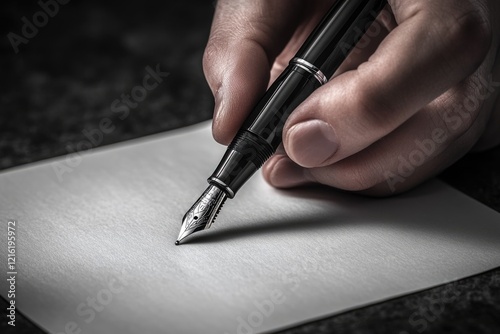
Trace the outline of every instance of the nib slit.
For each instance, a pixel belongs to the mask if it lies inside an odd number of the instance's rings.
[[[185,238],[193,233],[209,228],[215,220],[221,209],[227,197],[226,193],[215,185],[209,185],[209,186],[196,202],[193,205],[184,216],[179,236],[175,244],[178,245]]]

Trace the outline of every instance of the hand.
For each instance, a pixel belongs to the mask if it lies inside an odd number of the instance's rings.
[[[329,82],[317,90],[294,111],[286,123],[283,135],[283,146],[263,167],[264,178],[273,186],[286,188],[314,182],[371,195],[388,195],[407,190],[435,175],[452,164],[472,149],[487,149],[500,144],[500,69],[498,51],[500,39],[500,0],[390,0],[388,5]],[[228,144],[246,117],[269,85],[285,67],[314,27],[331,6],[332,1],[247,0],[219,0],[204,57],[204,72],[216,99],[212,134],[219,143]]]

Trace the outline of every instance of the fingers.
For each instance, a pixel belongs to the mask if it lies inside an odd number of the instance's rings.
[[[497,27],[493,38],[493,51],[488,58],[492,58],[490,60],[494,65],[490,84],[492,93],[492,97],[486,102],[481,111],[481,113],[491,114],[489,121],[482,136],[474,148],[475,151],[484,151],[500,145],[500,97],[499,99],[500,91],[500,52],[498,51],[498,47],[500,43],[500,20],[497,19]],[[497,13],[500,13],[500,3],[496,3],[497,7]]]
[[[392,0],[391,5],[399,25],[387,36],[370,59],[355,70],[344,73],[319,89],[294,111],[284,129],[284,146],[291,159],[301,166],[309,168],[327,166],[363,150],[395,130],[433,100],[474,72],[481,63],[489,49],[491,40],[487,16],[483,17],[479,9],[478,2],[449,0],[436,1],[418,0],[410,2]]]
[[[500,101],[498,87],[500,87],[500,80],[493,79],[492,84],[497,90],[494,94],[495,98],[487,102],[483,107],[484,111],[483,112],[491,115],[485,130],[480,139],[476,144],[473,151],[483,151],[488,150],[500,145]]]
[[[289,188],[298,186],[313,182],[312,178],[308,179],[305,169],[295,163],[284,154],[277,154],[265,163],[262,169],[263,175],[267,182],[273,186],[279,188]]]
[[[293,36],[289,40],[287,44],[283,49],[276,59],[271,69],[271,74],[268,86],[272,84],[288,65],[290,61],[294,56],[315,27],[328,11],[336,0],[317,0],[313,1],[304,1],[302,4],[300,20],[296,26]]]
[[[231,140],[247,115],[258,100],[264,93],[267,87],[271,65],[292,34],[294,26],[299,18],[300,8],[295,1],[283,0],[266,1],[221,0],[218,1],[209,39],[204,55],[203,64],[205,75],[215,98],[215,106],[213,128],[213,133],[216,140],[221,143],[228,144]]]
[[[483,104],[496,96],[500,88],[490,81],[488,72],[482,71],[476,75],[442,95],[397,129],[367,148],[343,160],[329,166],[309,169],[297,165],[282,152],[268,162],[263,170],[265,179],[273,186],[284,188],[315,182],[350,191],[357,191],[372,195],[391,195],[407,190],[441,171],[463,156],[477,142],[489,120],[489,113],[480,113]]]
[[[358,66],[368,60],[378,47],[381,42],[386,38],[390,31],[396,27],[396,23],[393,14],[387,6],[380,14],[368,30],[349,54],[345,60],[335,73],[333,77],[337,76],[348,71],[356,69]],[[263,175],[268,181],[276,187],[283,188],[298,186],[307,182],[304,175],[304,168],[296,164],[286,155],[283,145],[280,145],[275,156],[266,163],[263,167]],[[280,61],[281,55],[273,65],[271,72],[271,83],[287,65],[286,61]],[[283,59],[290,59],[295,53],[284,55]],[[294,53],[296,48],[292,48]]]
[[[351,70],[357,69],[359,65],[369,60],[381,43],[387,36],[397,25],[395,19],[389,6],[387,5],[381,12],[373,23],[349,54],[345,60],[337,70],[333,76],[334,77]]]

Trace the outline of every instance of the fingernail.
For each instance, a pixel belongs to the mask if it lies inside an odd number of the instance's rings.
[[[287,188],[294,187],[305,184],[310,182],[306,177],[304,173],[304,168],[296,164],[287,157],[283,157],[276,162],[272,168],[269,174],[269,183],[275,187],[280,188]]]
[[[305,122],[294,125],[288,132],[288,153],[293,160],[304,167],[311,168],[320,166],[334,155],[338,149],[338,139],[332,126],[321,120],[310,120]]]
[[[285,156],[286,154],[283,144],[281,143],[276,150],[275,155],[280,155]]]
[[[220,86],[217,90],[214,97],[215,102],[214,107],[214,111],[213,118],[214,120],[221,115],[221,111],[223,107],[223,97],[222,86]]]

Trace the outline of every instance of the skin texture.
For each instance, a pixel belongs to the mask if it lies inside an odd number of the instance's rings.
[[[316,91],[295,110],[286,123],[283,135],[283,144],[263,168],[263,175],[270,184],[279,188],[288,188],[310,183],[318,183],[345,190],[376,196],[386,196],[406,191],[440,172],[472,150],[485,150],[500,144],[500,70],[498,50],[500,39],[500,0],[389,0],[387,6],[330,81]],[[311,31],[334,1],[247,0],[218,0],[209,40],[204,55],[204,71],[215,98],[213,137],[222,144],[229,144],[244,120],[270,84],[285,67]]]

